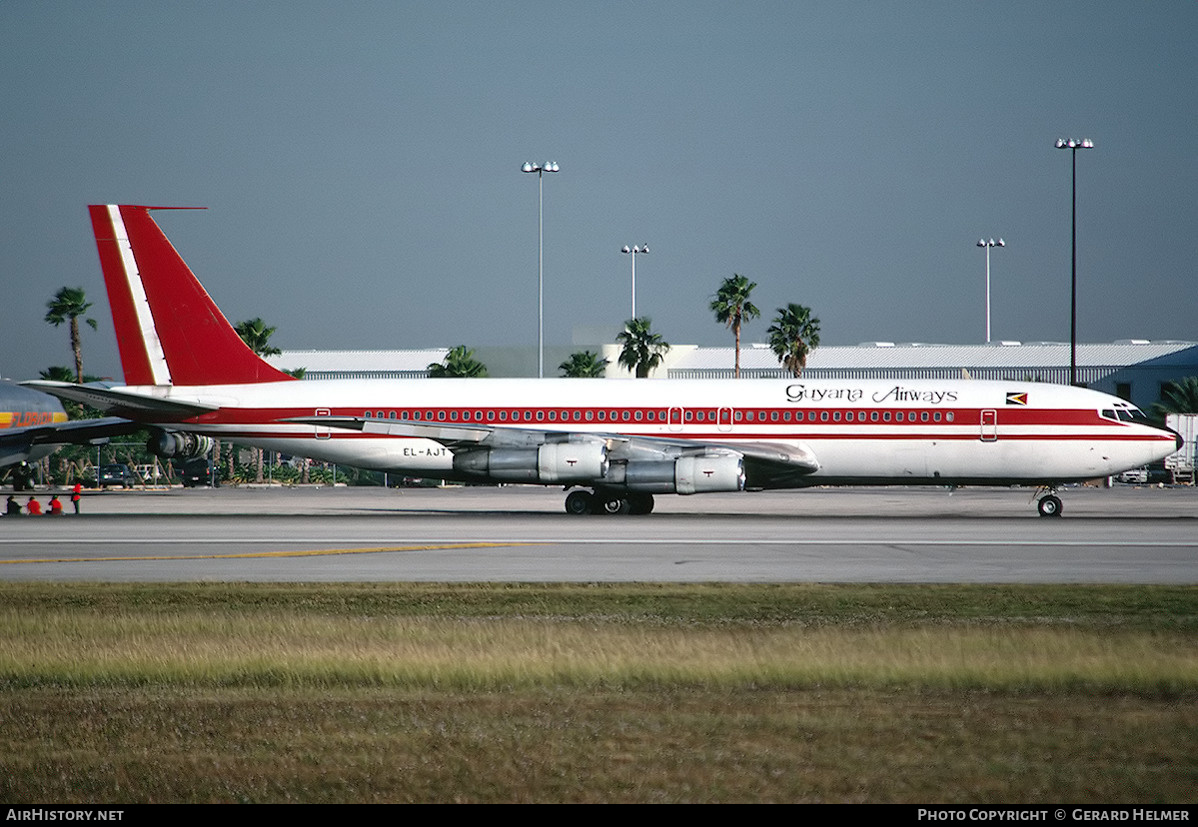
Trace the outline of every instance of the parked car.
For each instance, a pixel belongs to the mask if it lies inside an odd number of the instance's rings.
[[[120,485],[127,488],[131,487],[141,481],[127,464],[107,464],[100,467],[97,482],[98,486],[102,488],[113,485]]]
[[[1115,476],[1115,480],[1122,483],[1141,484],[1147,483],[1149,479],[1149,472],[1147,467],[1140,467],[1142,468],[1130,469]]]
[[[155,467],[153,463],[133,466],[134,473],[138,480],[148,483],[152,482],[156,480]],[[162,473],[160,469],[157,476],[161,476]]]
[[[176,463],[175,469],[184,487],[200,487],[212,485],[214,480],[212,462],[204,457],[190,459],[181,463]],[[219,487],[219,478],[214,484]]]

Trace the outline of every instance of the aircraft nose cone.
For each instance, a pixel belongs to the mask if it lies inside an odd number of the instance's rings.
[[[1183,438],[1180,433],[1175,432],[1175,438],[1176,450],[1180,450],[1184,446],[1185,442]]]

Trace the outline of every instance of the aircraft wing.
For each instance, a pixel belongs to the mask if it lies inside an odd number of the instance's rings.
[[[110,417],[100,419],[72,421],[5,429],[0,432],[0,467],[17,464],[28,459],[33,448],[39,446],[70,444],[102,444],[112,437],[130,434],[144,426],[123,418]]]
[[[754,488],[766,488],[781,487],[793,484],[797,478],[807,476],[819,470],[820,465],[813,452],[805,445],[755,443],[750,445],[735,445],[727,447],[742,454],[745,462],[746,476],[749,485]]]
[[[195,401],[153,396],[97,384],[77,384],[44,380],[31,380],[20,383],[61,398],[83,403],[99,410],[119,416],[160,421],[181,421],[201,414],[219,410],[219,406]]]
[[[747,480],[752,487],[772,487],[815,472],[821,467],[813,452],[803,443],[750,443],[688,440],[668,437],[632,436],[615,432],[582,432],[467,423],[436,423],[376,418],[323,416],[289,418],[285,421],[309,425],[360,431],[364,433],[429,439],[444,445],[455,452],[481,447],[531,447],[556,442],[604,441],[612,459],[667,457],[713,452],[737,454],[744,458]]]

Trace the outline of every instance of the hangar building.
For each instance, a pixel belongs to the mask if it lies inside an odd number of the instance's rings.
[[[997,342],[992,344],[960,345],[876,342],[852,346],[821,346],[811,354],[803,378],[958,379],[1027,380],[1068,384],[1070,349],[1068,342]],[[1163,385],[1198,373],[1198,342],[1129,339],[1107,344],[1079,344],[1077,352],[1078,382],[1098,390],[1116,395],[1146,409],[1160,399]],[[428,364],[443,361],[448,347],[413,350],[334,351],[291,350],[267,360],[283,369],[306,368],[305,379],[354,378],[424,378]],[[732,378],[734,362],[734,348],[674,345],[653,378]],[[475,357],[487,365],[491,376],[532,376],[536,374],[535,348],[476,348]],[[766,344],[746,344],[741,349],[741,378],[782,378],[788,375]],[[609,360],[608,378],[629,377],[629,373],[617,365],[618,345],[605,344],[588,347]],[[556,366],[572,352],[589,348],[580,346],[546,348],[546,374],[557,375]]]

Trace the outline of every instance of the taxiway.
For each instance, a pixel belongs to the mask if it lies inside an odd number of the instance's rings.
[[[1038,518],[1026,489],[832,489],[658,498],[657,512],[647,516],[568,516],[562,511],[560,490],[524,487],[424,489],[242,487],[213,490],[112,491],[85,496],[81,516],[0,518],[0,580],[161,582],[166,581],[272,581],[753,582],[1198,583],[1198,490],[1190,488],[1074,488],[1064,492],[1065,517]]]

